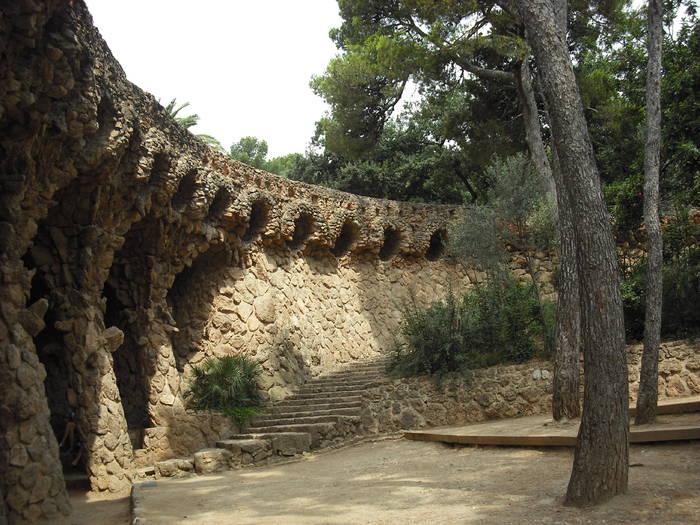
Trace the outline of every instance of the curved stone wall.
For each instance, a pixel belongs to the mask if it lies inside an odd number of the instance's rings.
[[[0,422],[0,488],[4,511],[12,522],[66,514],[69,510],[62,471],[67,459],[57,444],[68,423],[74,424],[79,458],[95,490],[121,491],[129,487],[134,467],[146,456],[165,457],[198,447],[231,430],[228,421],[188,414],[182,403],[183,373],[204,356],[240,351],[256,357],[266,370],[264,384],[269,397],[280,397],[306,378],[348,362],[377,355],[388,349],[397,326],[397,300],[412,289],[421,300],[431,300],[449,283],[467,282],[462,271],[441,257],[441,245],[454,208],[367,199],[294,182],[245,166],[213,151],[177,125],[154,98],[131,84],[99,35],[82,1],[21,0],[0,6]]]

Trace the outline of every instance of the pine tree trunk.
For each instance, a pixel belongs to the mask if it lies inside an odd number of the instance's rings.
[[[525,26],[531,29],[529,39],[542,75],[544,91],[550,110],[554,143],[559,157],[565,190],[572,204],[580,291],[581,321],[585,373],[584,390],[584,408],[575,451],[574,463],[565,503],[580,506],[597,504],[626,491],[628,479],[628,441],[629,433],[627,365],[625,355],[623,317],[615,246],[590,139],[564,33],[558,25],[551,0],[516,0]]]
[[[648,258],[644,339],[644,346],[637,403],[636,424],[652,423],[655,419],[658,397],[658,362],[660,342],[662,298],[662,264],[663,240],[659,217],[659,177],[661,124],[660,91],[662,44],[663,25],[662,27],[663,5],[661,0],[649,0],[648,11],[648,60],[646,94],[647,123],[646,129],[644,205],[644,221],[647,239]]]
[[[560,243],[559,258],[560,262],[555,340],[555,361],[552,408],[554,419],[558,421],[564,418],[577,418],[581,415],[579,398],[580,378],[579,362],[580,344],[580,316],[578,275],[576,265],[576,253],[572,209],[563,186],[556,148],[553,147],[553,166],[549,164],[542,139],[541,128],[537,112],[537,105],[527,61],[522,62],[518,83],[524,122],[526,139],[536,169],[545,175],[553,184],[551,199],[557,212]]]
[[[557,196],[558,203],[559,251],[559,263],[557,317],[555,340],[556,353],[553,386],[552,416],[555,421],[581,417],[581,408],[579,396],[580,380],[579,356],[581,349],[581,335],[580,296],[576,249],[576,242],[573,213],[573,207],[569,200],[569,194],[565,190],[557,150],[553,147],[553,174],[558,189]]]

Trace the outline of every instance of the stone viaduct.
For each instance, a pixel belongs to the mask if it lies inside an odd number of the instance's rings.
[[[228,430],[226,420],[186,413],[182,399],[182,378],[189,365],[209,355],[243,352],[257,359],[264,368],[263,386],[271,400],[284,397],[293,386],[324,371],[382,354],[392,345],[399,319],[397,303],[410,290],[422,301],[440,296],[448,283],[467,283],[465,273],[443,256],[445,236],[454,208],[368,199],[290,181],[241,164],[213,151],[176,124],[153,97],[131,84],[101,38],[82,0],[20,0],[0,2],[0,502],[0,521],[19,522],[65,514],[69,510],[58,443],[65,421],[75,420],[93,490],[121,491],[131,484],[134,450],[165,458],[206,444]]]

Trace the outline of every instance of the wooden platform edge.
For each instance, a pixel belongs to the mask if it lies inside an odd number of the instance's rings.
[[[657,415],[666,415],[697,412],[700,412],[700,400],[695,399],[695,395],[692,400],[684,401],[684,398],[672,398],[661,400],[657,406]],[[636,415],[636,406],[629,406],[629,415],[631,417]]]
[[[520,446],[529,446],[533,447],[542,446],[547,446],[551,447],[562,446],[570,447],[576,445],[576,437],[566,436],[523,436],[489,435],[476,436],[470,435],[446,434],[438,434],[427,432],[408,432],[404,434],[405,439],[420,441],[439,442],[470,445]]]
[[[536,436],[492,435],[470,435],[448,434],[426,432],[410,431],[403,434],[405,439],[417,441],[450,443],[454,444],[527,447],[573,447],[576,443],[576,436],[558,436],[552,435]],[[662,429],[639,430],[632,428],[630,432],[630,443],[645,443],[671,441],[700,440],[700,426],[695,427],[681,427]]]

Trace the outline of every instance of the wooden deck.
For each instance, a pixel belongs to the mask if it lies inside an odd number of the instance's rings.
[[[564,423],[554,423],[550,416],[530,416],[521,418],[499,420],[458,427],[440,428],[406,432],[405,437],[411,440],[440,442],[470,445],[525,446],[531,447],[564,446],[568,447],[575,446],[578,431],[579,421],[571,421]],[[659,402],[657,422],[651,425],[630,426],[630,443],[637,443],[700,439],[700,396],[666,400]]]

